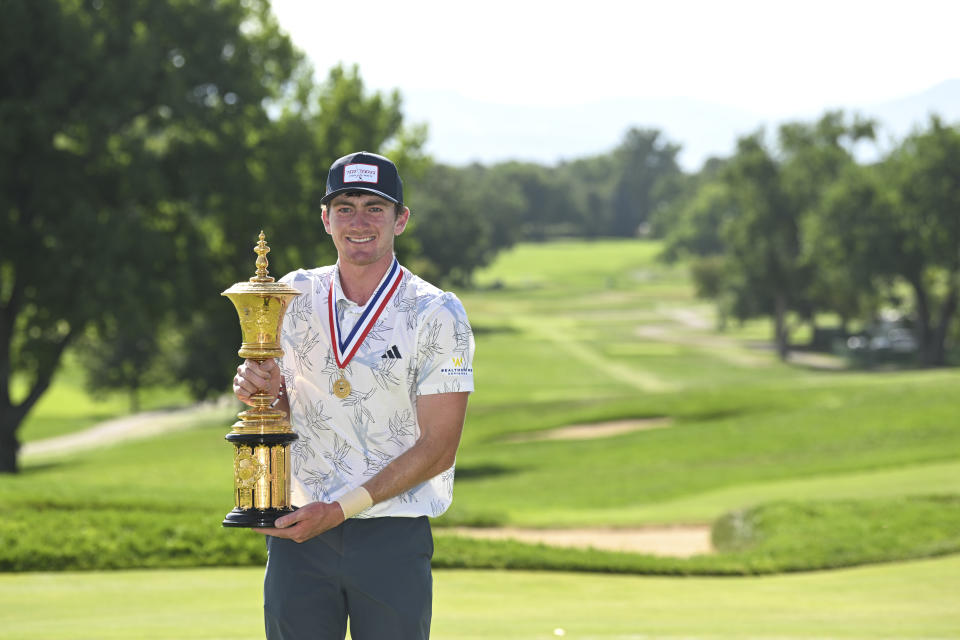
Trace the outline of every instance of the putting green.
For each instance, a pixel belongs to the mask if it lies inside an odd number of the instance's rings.
[[[755,638],[786,640],[837,638],[867,640],[882,638],[915,639],[952,638],[960,627],[960,610],[956,606],[956,595],[960,590],[960,555],[937,559],[836,571],[754,578],[671,578],[537,572],[436,571],[433,638],[461,640],[574,638],[618,640],[690,639],[717,640]],[[201,569],[195,570],[0,575],[0,637],[22,640],[262,639],[260,588],[262,569]]]

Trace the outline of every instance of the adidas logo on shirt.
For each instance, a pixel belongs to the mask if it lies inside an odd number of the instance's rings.
[[[397,346],[394,345],[384,353],[381,357],[383,359],[400,359],[401,355]]]

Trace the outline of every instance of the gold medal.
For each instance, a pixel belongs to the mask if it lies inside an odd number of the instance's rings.
[[[347,398],[351,392],[351,386],[345,377],[341,374],[340,378],[333,383],[333,392],[335,396],[341,399]]]
[[[341,332],[339,315],[335,313],[334,296],[335,283],[340,276],[336,272],[327,294],[327,302],[331,344],[335,361],[339,371],[339,378],[332,383],[332,391],[337,398],[344,400],[350,396],[352,387],[345,374],[345,369],[377,322],[402,280],[404,273],[395,256],[390,268],[365,306],[358,322],[345,337]]]

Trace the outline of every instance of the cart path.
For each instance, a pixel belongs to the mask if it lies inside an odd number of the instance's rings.
[[[191,429],[198,423],[220,418],[224,419],[224,431],[227,431],[236,402],[231,396],[220,400],[202,403],[182,408],[148,411],[109,420],[77,432],[25,443],[21,448],[21,455],[25,457],[36,457],[66,454],[109,446],[121,442],[152,437],[162,434]]]

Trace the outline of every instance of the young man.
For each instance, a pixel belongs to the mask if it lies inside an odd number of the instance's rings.
[[[344,639],[348,619],[353,640],[428,639],[431,614],[432,580],[430,570],[433,543],[428,518],[443,514],[452,500],[454,464],[472,384],[473,336],[462,305],[455,295],[440,290],[401,267],[393,254],[394,238],[404,231],[411,211],[403,205],[402,182],[392,161],[382,156],[361,151],[338,159],[330,168],[320,216],[339,253],[336,265],[292,272],[281,279],[301,291],[284,316],[281,361],[245,361],[234,380],[235,395],[245,402],[262,387],[279,396],[278,407],[287,412],[299,438],[292,446],[293,504],[303,506],[276,521],[276,528],[257,530],[267,535],[268,558],[264,591],[265,624],[268,640]]]

